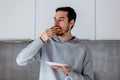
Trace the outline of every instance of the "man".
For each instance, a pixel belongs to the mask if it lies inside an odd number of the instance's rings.
[[[93,80],[93,72],[92,61],[92,57],[89,49],[77,38],[71,34],[71,30],[73,27],[75,23],[76,17],[76,12],[70,7],[60,7],[56,9],[56,13],[54,19],[54,26],[47,29],[45,31],[41,36],[30,44],[24,49],[21,51],[17,57],[16,61],[18,65],[26,65],[32,60],[37,58],[35,57],[39,57],[40,65],[40,75],[39,80]],[[49,65],[45,63],[47,62],[52,62],[65,64],[67,64],[62,66],[58,65]],[[39,54],[38,52],[39,50]]]

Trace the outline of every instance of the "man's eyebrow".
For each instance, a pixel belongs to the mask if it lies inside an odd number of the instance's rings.
[[[64,17],[58,17],[61,18],[66,18]],[[53,18],[56,19],[56,17]]]
[[[66,18],[64,17],[58,17],[61,18]]]

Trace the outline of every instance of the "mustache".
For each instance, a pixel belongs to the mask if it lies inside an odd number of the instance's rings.
[[[56,27],[62,29],[59,25],[55,25],[55,26],[52,27]]]

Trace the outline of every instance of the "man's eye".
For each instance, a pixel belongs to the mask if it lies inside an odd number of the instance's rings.
[[[64,21],[64,19],[59,18],[61,19],[55,19],[54,17],[54,21]]]
[[[59,21],[63,21],[63,19],[59,19]]]

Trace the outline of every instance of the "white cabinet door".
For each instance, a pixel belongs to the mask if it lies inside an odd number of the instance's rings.
[[[96,0],[96,39],[98,40],[102,39],[103,40],[120,40],[120,0]]]
[[[34,39],[35,34],[34,29],[35,31],[35,0],[0,0],[0,40],[23,40]]]
[[[53,20],[54,20],[53,18],[55,14],[55,9],[62,6],[70,6],[74,8],[77,13],[77,18],[76,23],[72,31],[72,33],[81,39],[89,39],[94,40],[95,38],[95,0],[37,0],[36,13],[36,38],[40,36],[46,28],[48,28],[52,26],[53,26]]]

